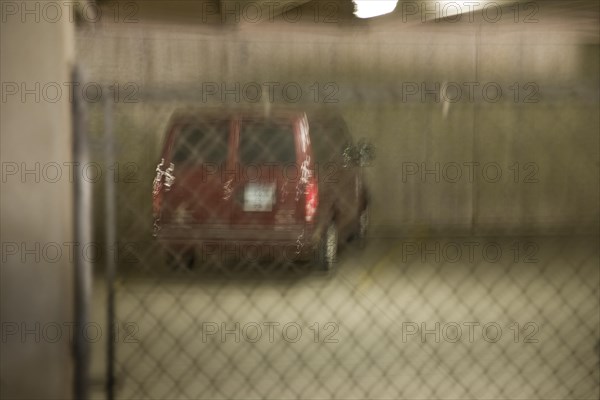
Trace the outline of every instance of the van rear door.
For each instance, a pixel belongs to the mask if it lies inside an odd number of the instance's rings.
[[[278,230],[287,225],[297,224],[302,217],[302,208],[300,207],[303,197],[298,191],[298,183],[301,178],[301,164],[297,160],[302,159],[300,125],[297,118],[288,117],[256,118],[245,117],[240,118],[240,128],[237,136],[238,148],[236,159],[236,166],[239,178],[234,197],[232,223],[236,225],[245,225]]]
[[[173,223],[181,225],[189,225],[204,224],[221,226],[225,227],[229,224],[231,213],[231,199],[228,195],[222,177],[222,172],[230,167],[230,163],[232,131],[234,124],[230,118],[222,117],[200,118],[196,117],[178,121],[175,127],[174,135],[169,146],[167,165],[173,163],[175,180],[171,190],[165,193],[161,219],[166,223]]]

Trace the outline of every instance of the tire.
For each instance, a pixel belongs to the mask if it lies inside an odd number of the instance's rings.
[[[323,235],[320,241],[318,254],[319,260],[319,266],[321,270],[330,271],[332,270],[337,260],[337,256],[339,244],[339,236],[336,224],[332,221],[328,226]]]
[[[364,248],[366,246],[369,220],[370,219],[369,208],[367,205],[362,211],[359,216],[358,221],[358,226],[357,233],[358,245],[360,248]]]

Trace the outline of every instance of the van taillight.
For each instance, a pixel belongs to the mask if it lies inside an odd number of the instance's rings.
[[[305,192],[306,196],[305,211],[305,221],[309,222],[313,221],[318,205],[318,188],[317,184],[314,179],[311,179],[306,186]]]

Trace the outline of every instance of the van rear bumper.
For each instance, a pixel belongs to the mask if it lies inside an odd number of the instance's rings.
[[[166,224],[160,227],[155,236],[160,243],[173,251],[194,248],[206,254],[235,254],[243,256],[249,254],[257,254],[281,257],[292,260],[307,259],[314,257],[319,248],[318,242],[315,238],[313,226],[304,225],[259,227],[253,226],[219,226]]]
[[[315,244],[314,229],[311,225],[260,226],[236,225],[192,225],[164,224],[159,227],[155,235],[159,241],[170,242],[192,243],[211,242],[235,242],[239,241],[244,242],[262,244],[272,242],[284,244],[287,243],[300,243],[303,245]]]

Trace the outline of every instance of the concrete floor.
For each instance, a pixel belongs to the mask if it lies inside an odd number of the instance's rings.
[[[597,237],[466,237],[458,238],[372,238],[365,249],[346,247],[333,273],[289,271],[269,274],[217,273],[203,270],[154,273],[158,267],[146,261],[159,259],[141,247],[142,261],[127,273],[120,273],[116,284],[117,316],[120,326],[116,351],[117,398],[288,399],[403,399],[450,399],[467,398],[490,399],[597,399],[600,394],[599,359],[599,254]],[[105,368],[104,341],[93,344],[93,379],[100,384]],[[105,282],[96,279],[94,318],[104,321]],[[93,389],[94,397],[104,397],[101,384]]]

